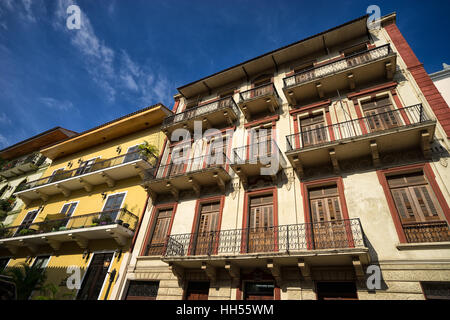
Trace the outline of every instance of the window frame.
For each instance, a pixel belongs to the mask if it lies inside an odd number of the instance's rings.
[[[408,242],[401,222],[399,213],[397,209],[388,184],[386,176],[414,172],[422,170],[422,171],[432,190],[449,225],[450,223],[450,213],[449,207],[435,179],[435,176],[429,163],[422,163],[413,165],[377,170],[376,172],[380,183],[383,189],[391,215],[400,243],[408,244]]]

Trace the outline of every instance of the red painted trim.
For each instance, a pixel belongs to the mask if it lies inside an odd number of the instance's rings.
[[[398,86],[397,85],[397,82],[392,81],[390,82],[372,87],[356,92],[348,94],[347,97],[349,99],[353,99],[356,97],[358,97],[364,95],[368,95],[369,93],[373,93],[394,87]]]
[[[139,233],[140,228],[145,215],[146,210],[148,205],[148,201],[150,197],[148,193],[147,195],[144,207],[142,213],[140,217],[138,226],[137,227],[135,230],[132,240],[129,250],[130,254],[133,251],[135,243],[137,236]]]
[[[305,112],[306,110],[310,111],[309,110],[325,106],[325,105],[329,105],[331,104],[331,100],[329,99],[322,101],[299,107],[293,109],[289,111],[289,114],[292,116],[296,114],[301,112]]]
[[[310,209],[308,193],[308,189],[319,186],[332,184],[336,184],[338,191],[340,204],[342,212],[342,219],[349,220],[349,218],[344,191],[343,178],[341,177],[334,177],[306,182],[301,182],[301,192],[303,200],[304,215],[305,223],[312,223]],[[350,227],[346,224],[346,232],[347,236],[350,246],[354,247],[354,244]],[[312,250],[312,238],[307,239],[307,248]],[[309,231],[312,232],[312,230]]]
[[[251,196],[268,194],[272,193],[273,197],[273,226],[276,227],[278,226],[278,208],[277,191],[277,187],[267,187],[269,188],[257,189],[259,190],[246,191],[244,195],[244,210],[243,214],[242,227],[244,233],[246,228],[247,228],[249,216],[249,199]],[[241,253],[246,253],[245,250],[246,247],[244,242],[248,238],[243,237],[241,245]],[[278,250],[277,234],[274,234],[276,240],[275,245],[275,251],[279,251]]]
[[[206,203],[215,202],[219,201],[220,205],[217,229],[216,231],[220,231],[221,227],[223,211],[225,196],[221,195],[222,196],[214,196],[206,198],[198,199],[196,202],[195,213],[191,230],[191,237],[188,250],[188,255],[193,255],[192,249],[193,244],[195,240],[195,235],[198,231],[198,228],[200,211],[199,209],[202,204]],[[219,238],[217,238],[214,248],[213,254],[217,254],[219,242]]]
[[[437,119],[442,126],[448,138],[450,138],[450,112],[448,112],[449,106],[440,93],[409,45],[394,22],[384,27],[407,67],[430,106]]]
[[[297,116],[294,116],[293,121],[294,128],[295,140],[295,144],[294,148],[297,149],[301,148],[300,147],[300,134],[299,136],[300,130],[300,125]]]
[[[386,175],[399,174],[414,171],[422,170],[436,197],[447,221],[450,222],[450,213],[449,207],[435,179],[435,176],[429,163],[424,163],[420,164],[417,164],[386,169],[377,170],[377,175],[384,192],[397,234],[401,243],[407,243],[406,238],[399,215],[386,178]]]
[[[362,109],[357,100],[358,99],[354,99],[353,102],[354,108],[357,115],[357,118],[361,120],[359,120],[360,125],[363,135],[367,134],[368,132],[362,113]]]
[[[173,225],[173,222],[175,215],[178,203],[174,201],[174,203],[161,204],[159,205],[153,206],[151,218],[149,226],[146,232],[145,241],[144,239],[143,246],[140,251],[140,256],[143,256],[150,237],[154,228],[156,220],[156,216],[159,211],[159,210],[172,208],[172,214],[167,233],[167,236],[171,234],[171,230]]]
[[[330,141],[334,141],[335,139],[334,133],[333,130],[331,116],[329,111],[328,110],[325,114],[326,119],[329,133],[330,137]]]
[[[410,123],[409,119],[404,109],[399,97],[398,96],[396,89],[392,89],[391,92],[393,98],[398,110],[399,110],[406,125],[409,125]]]
[[[279,115],[273,115],[275,116],[270,116],[260,119],[255,120],[244,124],[244,128],[254,127],[255,126],[268,123],[269,122],[275,122],[279,120]]]
[[[175,100],[175,103],[173,108],[172,109],[174,114],[176,114],[177,111],[179,106],[180,101],[179,100]]]

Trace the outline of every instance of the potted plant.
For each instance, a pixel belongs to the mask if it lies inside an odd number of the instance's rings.
[[[109,224],[112,223],[112,217],[109,215],[105,215],[100,217],[100,224],[103,225]]]
[[[123,224],[123,220],[117,219],[115,222],[116,224],[121,225]]]
[[[123,223],[122,226],[126,228],[129,228],[129,224],[127,223]]]
[[[146,141],[145,141],[137,147],[140,151],[140,155],[144,158],[147,159],[153,156],[154,158],[157,153],[158,155],[158,150],[156,146],[150,144]]]
[[[26,228],[24,229],[23,229],[19,231],[19,235],[23,236],[27,235],[32,234],[36,231],[32,229],[28,229]]]

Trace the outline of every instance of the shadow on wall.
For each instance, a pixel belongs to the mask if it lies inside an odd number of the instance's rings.
[[[35,265],[30,265],[25,263],[21,263],[11,267],[7,267],[0,275],[0,300],[11,300],[15,297],[19,300],[71,300],[75,299],[78,291],[75,285],[77,279],[81,282],[83,276],[86,270],[82,268],[75,272],[65,267],[49,267],[42,269]]]
[[[381,275],[380,284],[380,288],[378,289],[377,290],[385,290],[389,289],[384,279],[382,272],[382,270],[379,264],[379,258],[377,253],[375,249],[363,231],[363,235],[365,243],[368,249],[369,255],[371,260],[370,265],[373,265],[378,267],[380,271],[380,277]],[[367,289],[368,294],[375,294],[376,290],[373,290]],[[366,280],[367,278],[370,274],[366,274]]]

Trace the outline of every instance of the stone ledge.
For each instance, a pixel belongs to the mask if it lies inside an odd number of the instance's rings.
[[[436,242],[416,243],[400,243],[396,244],[396,248],[399,250],[414,250],[435,249],[450,249],[450,241],[445,241],[447,242]]]

